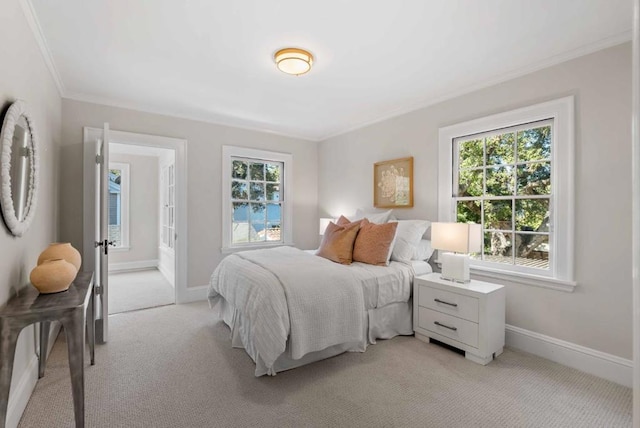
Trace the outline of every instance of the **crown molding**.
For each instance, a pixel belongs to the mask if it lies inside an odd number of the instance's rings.
[[[466,86],[441,95],[435,98],[427,98],[411,105],[395,109],[375,118],[363,121],[355,125],[329,133],[319,138],[319,141],[323,141],[393,118],[418,110],[435,105],[454,98],[505,82],[534,72],[560,64],[567,61],[627,42],[631,41],[632,33],[630,29],[615,35],[561,54],[550,57],[548,59],[526,66],[511,71],[475,84]]]
[[[20,0],[19,2],[22,8],[25,17],[35,39],[38,45],[46,65],[56,85],[60,97],[64,97],[65,92],[65,88],[44,35],[31,0]]]

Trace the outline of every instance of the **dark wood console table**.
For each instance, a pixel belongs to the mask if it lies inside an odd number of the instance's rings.
[[[95,316],[93,292],[93,272],[79,272],[73,283],[67,291],[53,294],[39,294],[34,287],[26,287],[10,300],[0,310],[0,428],[5,427],[8,402],[16,345],[19,334],[23,328],[37,322],[41,322],[40,338],[39,377],[44,375],[50,323],[56,320],[60,321],[65,331],[68,349],[76,428],[84,428],[84,369],[85,325],[89,342],[91,365],[95,363]]]

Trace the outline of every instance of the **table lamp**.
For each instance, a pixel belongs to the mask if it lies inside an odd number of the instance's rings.
[[[482,235],[482,230],[481,225],[470,223],[451,223],[437,222],[432,224],[431,231],[432,246],[434,249],[441,250],[439,257],[442,266],[441,273],[443,279],[462,283],[466,283],[470,282],[469,264],[469,253],[477,252],[481,251]]]

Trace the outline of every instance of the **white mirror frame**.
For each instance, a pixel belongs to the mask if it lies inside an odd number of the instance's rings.
[[[35,214],[37,202],[39,153],[38,148],[38,140],[33,120],[27,109],[25,101],[16,101],[9,108],[5,116],[0,137],[0,203],[4,220],[7,226],[13,235],[18,237],[23,235],[29,227]],[[20,117],[25,117],[31,139],[31,146],[29,151],[30,165],[25,217],[21,222],[17,219],[12,198],[10,168],[12,146],[15,127]]]

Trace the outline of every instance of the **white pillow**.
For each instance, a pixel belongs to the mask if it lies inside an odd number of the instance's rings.
[[[415,249],[414,253],[413,260],[429,260],[434,252],[433,247],[432,249],[431,240],[421,239]]]
[[[384,212],[380,212],[368,213],[360,209],[356,210],[355,218],[351,221],[356,221],[362,219],[366,217],[369,222],[377,224],[382,224],[386,223],[391,215],[392,211],[393,210],[389,210]]]
[[[395,244],[391,256],[391,260],[404,262],[408,262],[414,258],[419,244],[423,235],[430,226],[431,222],[424,220],[399,220],[397,228]]]

